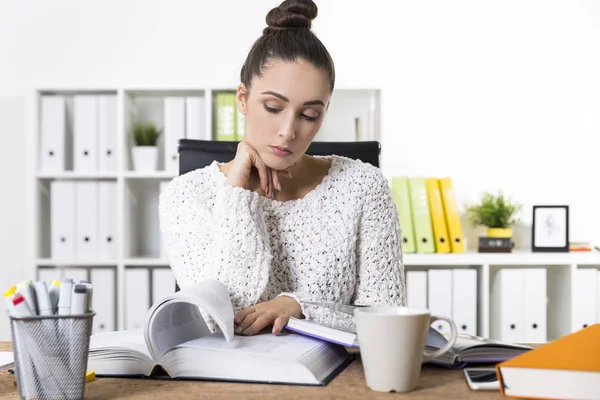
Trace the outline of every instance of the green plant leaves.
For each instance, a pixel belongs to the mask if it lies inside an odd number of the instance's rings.
[[[520,221],[516,216],[522,209],[522,205],[514,203],[501,192],[497,195],[487,192],[483,196],[480,204],[471,206],[467,210],[470,214],[470,220],[473,225],[478,226],[485,226],[491,228],[507,228]]]
[[[133,136],[136,146],[156,146],[157,141],[159,137],[162,133],[162,129],[158,130],[153,123],[142,123],[138,122],[133,124]]]

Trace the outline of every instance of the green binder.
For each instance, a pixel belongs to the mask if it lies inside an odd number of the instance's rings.
[[[402,249],[404,253],[416,253],[416,248],[415,237],[413,220],[408,183],[408,177],[392,177],[392,194],[398,211],[400,224],[402,231]]]
[[[435,244],[427,194],[425,178],[421,177],[411,177],[409,180],[409,187],[415,235],[417,253],[435,253]]]
[[[235,101],[235,93],[230,93],[224,92],[216,94],[216,107],[215,111],[216,121],[216,132],[215,139],[218,141],[236,141],[236,115],[237,113]]]

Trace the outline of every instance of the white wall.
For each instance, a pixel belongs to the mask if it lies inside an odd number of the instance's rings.
[[[591,144],[600,128],[600,3],[589,0],[513,0],[500,2],[458,1],[321,0],[314,28],[336,60],[337,87],[382,88],[383,171],[388,175],[452,176],[459,203],[475,200],[483,190],[501,189],[526,205],[525,223],[531,220],[531,204],[570,204],[572,239],[600,241],[600,223],[593,160],[599,146]],[[26,107],[34,88],[70,88],[230,86],[237,84],[240,66],[247,52],[264,27],[264,15],[278,0],[246,0],[212,1],[182,0],[28,1],[0,2],[0,178],[4,188],[0,197],[0,289],[28,276],[28,238],[24,218],[32,186],[26,171],[32,165],[24,130],[28,122]],[[7,318],[0,320],[0,340],[9,338]]]

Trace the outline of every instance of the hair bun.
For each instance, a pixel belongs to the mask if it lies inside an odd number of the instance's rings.
[[[271,29],[305,28],[310,30],[311,26],[312,20],[316,18],[318,13],[318,9],[315,3],[311,0],[285,0],[277,7],[270,10],[266,17],[266,22],[268,26],[263,33],[267,33]]]

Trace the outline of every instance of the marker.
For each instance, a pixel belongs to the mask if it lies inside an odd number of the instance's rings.
[[[85,284],[87,292],[87,300],[88,298],[86,313],[90,312],[92,308],[92,307],[93,285],[88,281],[82,280],[81,279],[80,284]]]
[[[77,284],[73,286],[73,293],[71,299],[71,315],[79,315],[87,313],[86,308],[88,303],[87,294],[87,289],[85,284]]]
[[[56,314],[58,310],[58,305],[60,294],[60,281],[56,280],[53,280],[50,288],[49,293],[50,302],[53,314]]]
[[[39,281],[35,283],[35,287],[37,306],[38,311],[40,316],[46,316],[53,315],[53,313],[48,291],[45,281]]]
[[[20,293],[24,298],[29,308],[33,315],[37,315],[36,301],[35,296],[35,291],[31,282],[32,281],[23,281],[17,285],[17,293]]]
[[[12,306],[13,315],[19,317],[29,317],[33,315],[31,310],[27,304],[26,300],[22,294],[17,294],[13,300],[13,308]]]
[[[58,315],[70,315],[71,311],[70,309],[71,305],[72,290],[73,282],[72,278],[63,278],[60,287],[60,295],[58,303]]]
[[[17,290],[16,286],[11,286],[11,287],[3,293],[4,297],[7,304],[8,309],[10,309],[13,307],[13,303],[12,301],[15,296],[16,288]]]

